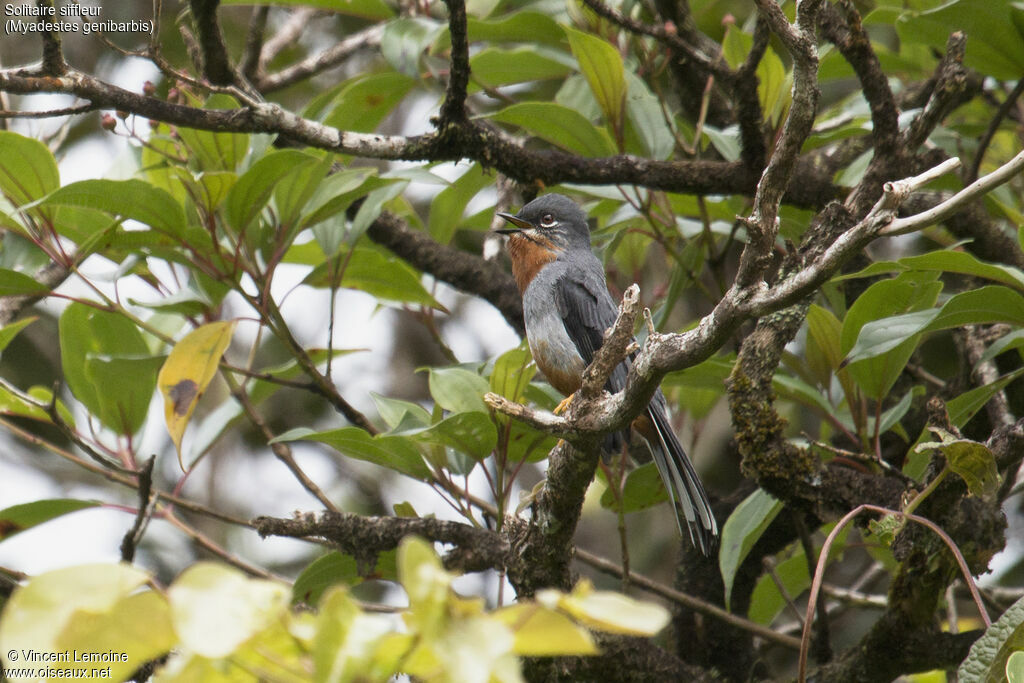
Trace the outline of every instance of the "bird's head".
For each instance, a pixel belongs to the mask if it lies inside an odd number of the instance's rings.
[[[557,194],[547,194],[527,203],[517,214],[501,213],[497,214],[511,225],[510,227],[498,230],[499,233],[524,238],[535,244],[559,251],[581,248],[590,249],[590,231],[586,220],[586,216],[574,201],[563,195]]]

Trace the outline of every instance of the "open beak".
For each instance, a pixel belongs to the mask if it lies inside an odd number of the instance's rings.
[[[500,234],[513,234],[528,230],[533,230],[533,226],[530,223],[511,214],[502,212],[498,212],[497,215],[515,227],[500,229],[494,231]]]

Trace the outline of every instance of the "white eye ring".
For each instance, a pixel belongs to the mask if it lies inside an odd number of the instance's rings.
[[[547,228],[553,227],[558,224],[558,221],[554,219],[551,214],[544,214],[541,219],[540,226]]]

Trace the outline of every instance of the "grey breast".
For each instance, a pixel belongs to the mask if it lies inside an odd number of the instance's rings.
[[[562,274],[563,264],[556,261],[543,268],[528,286],[524,297],[526,328],[530,348],[535,360],[555,388],[566,394],[574,392],[578,387],[585,364],[574,343],[568,334],[555,304],[555,288],[557,280]]]

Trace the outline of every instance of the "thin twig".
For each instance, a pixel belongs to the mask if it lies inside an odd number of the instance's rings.
[[[800,641],[793,637],[778,633],[762,625],[731,613],[713,604],[666,586],[636,572],[630,572],[630,579],[632,584],[706,616],[718,619],[735,627],[749,632],[767,641],[795,650],[800,648]],[[606,559],[578,548],[575,551],[575,557],[581,561],[602,572],[621,579],[624,573],[621,567]]]
[[[841,530],[861,513],[867,511],[883,514],[893,514],[926,526],[938,535],[945,543],[955,558],[986,628],[991,627],[991,621],[963,555],[947,533],[932,521],[917,515],[907,515],[879,506],[868,504],[861,504],[843,516],[827,537],[819,556],[811,586],[801,639],[798,672],[798,680],[803,683],[807,680],[807,660],[814,612],[830,550],[833,543]]]

